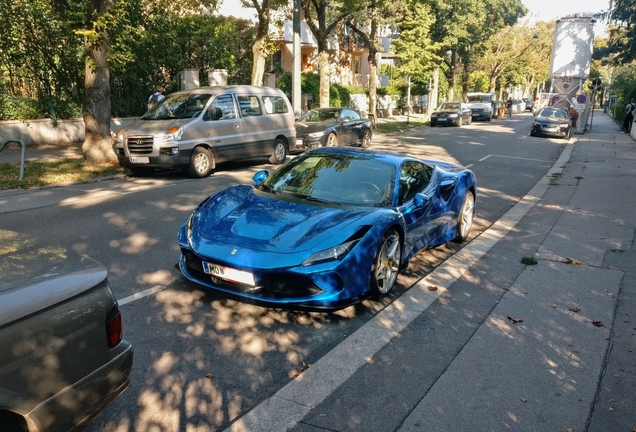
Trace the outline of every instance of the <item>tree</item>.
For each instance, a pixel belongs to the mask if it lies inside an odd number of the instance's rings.
[[[322,0],[303,0],[302,7],[305,20],[316,41],[318,50],[318,63],[320,82],[320,96],[319,101],[320,107],[329,107],[330,76],[329,39],[336,28],[356,9],[351,6],[356,3],[350,1]]]
[[[110,127],[111,117],[111,102],[109,53],[113,32],[120,24],[120,17],[116,15],[115,0],[84,0],[76,3],[63,0],[51,0],[54,8],[64,20],[68,22],[78,35],[83,36],[84,56],[85,91],[82,112],[85,125],[85,140],[82,146],[82,150],[85,158],[90,161],[98,163],[117,160],[112,150],[112,139]],[[205,7],[216,7],[216,0],[183,0],[178,3],[165,1],[156,2],[162,4],[166,10],[177,8],[185,12],[194,10],[199,12]]]
[[[392,2],[388,2],[380,0],[369,0],[364,6],[364,12],[354,13],[352,17],[348,20],[347,25],[363,40],[363,46],[368,49],[369,74],[369,112],[376,117],[377,105],[377,56],[379,51],[378,42],[378,28],[387,22],[381,17],[394,16],[399,9],[403,6],[400,1]],[[368,33],[362,29],[368,27]]]
[[[627,64],[636,59],[636,0],[617,0],[613,2],[613,6],[607,14],[614,25],[610,27],[609,31],[610,35],[609,42],[609,48],[614,53],[613,58],[614,64]]]
[[[288,0],[261,0],[259,4],[259,0],[240,0],[244,7],[253,7],[257,12],[258,23],[254,42],[252,46],[253,60],[253,64],[251,84],[258,86],[262,85],[267,55],[271,53],[270,42],[270,34],[271,14],[273,9],[278,9],[288,5]]]

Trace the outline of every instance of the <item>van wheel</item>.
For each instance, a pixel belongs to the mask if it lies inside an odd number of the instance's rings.
[[[269,158],[269,162],[273,164],[281,164],[285,162],[288,151],[287,146],[284,140],[280,138],[276,138],[274,142],[274,151]]]
[[[147,167],[131,166],[129,168],[133,176],[138,177],[142,177],[151,175],[154,171],[154,168]]]
[[[210,151],[203,147],[195,147],[192,152],[188,169],[188,175],[195,178],[202,178],[210,175],[214,166],[214,160]]]

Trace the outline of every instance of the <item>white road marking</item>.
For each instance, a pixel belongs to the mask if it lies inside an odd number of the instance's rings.
[[[245,415],[234,422],[225,432],[255,432],[286,431],[292,428],[332,393],[426,309],[517,224],[548,190],[550,178],[554,173],[562,171],[574,148],[573,144],[568,144],[558,159],[544,177],[538,181],[532,190],[487,230],[425,277],[411,287],[400,297],[296,378]],[[439,287],[435,292],[428,289],[433,285]]]
[[[551,163],[552,161],[547,160],[543,160],[528,158],[517,157],[500,155],[495,155],[491,154],[486,156],[481,159],[477,161],[482,162],[487,159],[491,157],[495,157],[506,158],[522,160],[535,161],[540,162]]]
[[[118,300],[119,305],[122,306],[126,304],[130,303],[134,301],[154,294],[168,288],[164,286],[158,285],[157,286],[150,288],[135,294],[131,295],[120,300]]]

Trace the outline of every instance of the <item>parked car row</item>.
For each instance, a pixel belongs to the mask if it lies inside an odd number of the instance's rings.
[[[358,112],[349,108],[322,108],[309,111],[297,123],[291,105],[287,97],[280,89],[254,86],[213,86],[180,91],[168,95],[125,129],[119,131],[114,149],[120,165],[129,168],[134,175],[146,175],[157,169],[185,169],[191,177],[206,177],[214,170],[217,163],[263,157],[269,158],[270,163],[279,164],[283,163],[290,151],[302,151],[321,146],[359,146],[367,149],[373,136],[370,121],[362,118]]]

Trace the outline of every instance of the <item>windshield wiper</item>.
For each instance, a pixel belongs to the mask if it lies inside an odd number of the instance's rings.
[[[303,199],[308,201],[315,202],[330,204],[340,205],[340,203],[319,198],[309,195],[298,193],[287,191],[284,193],[286,194]]]

